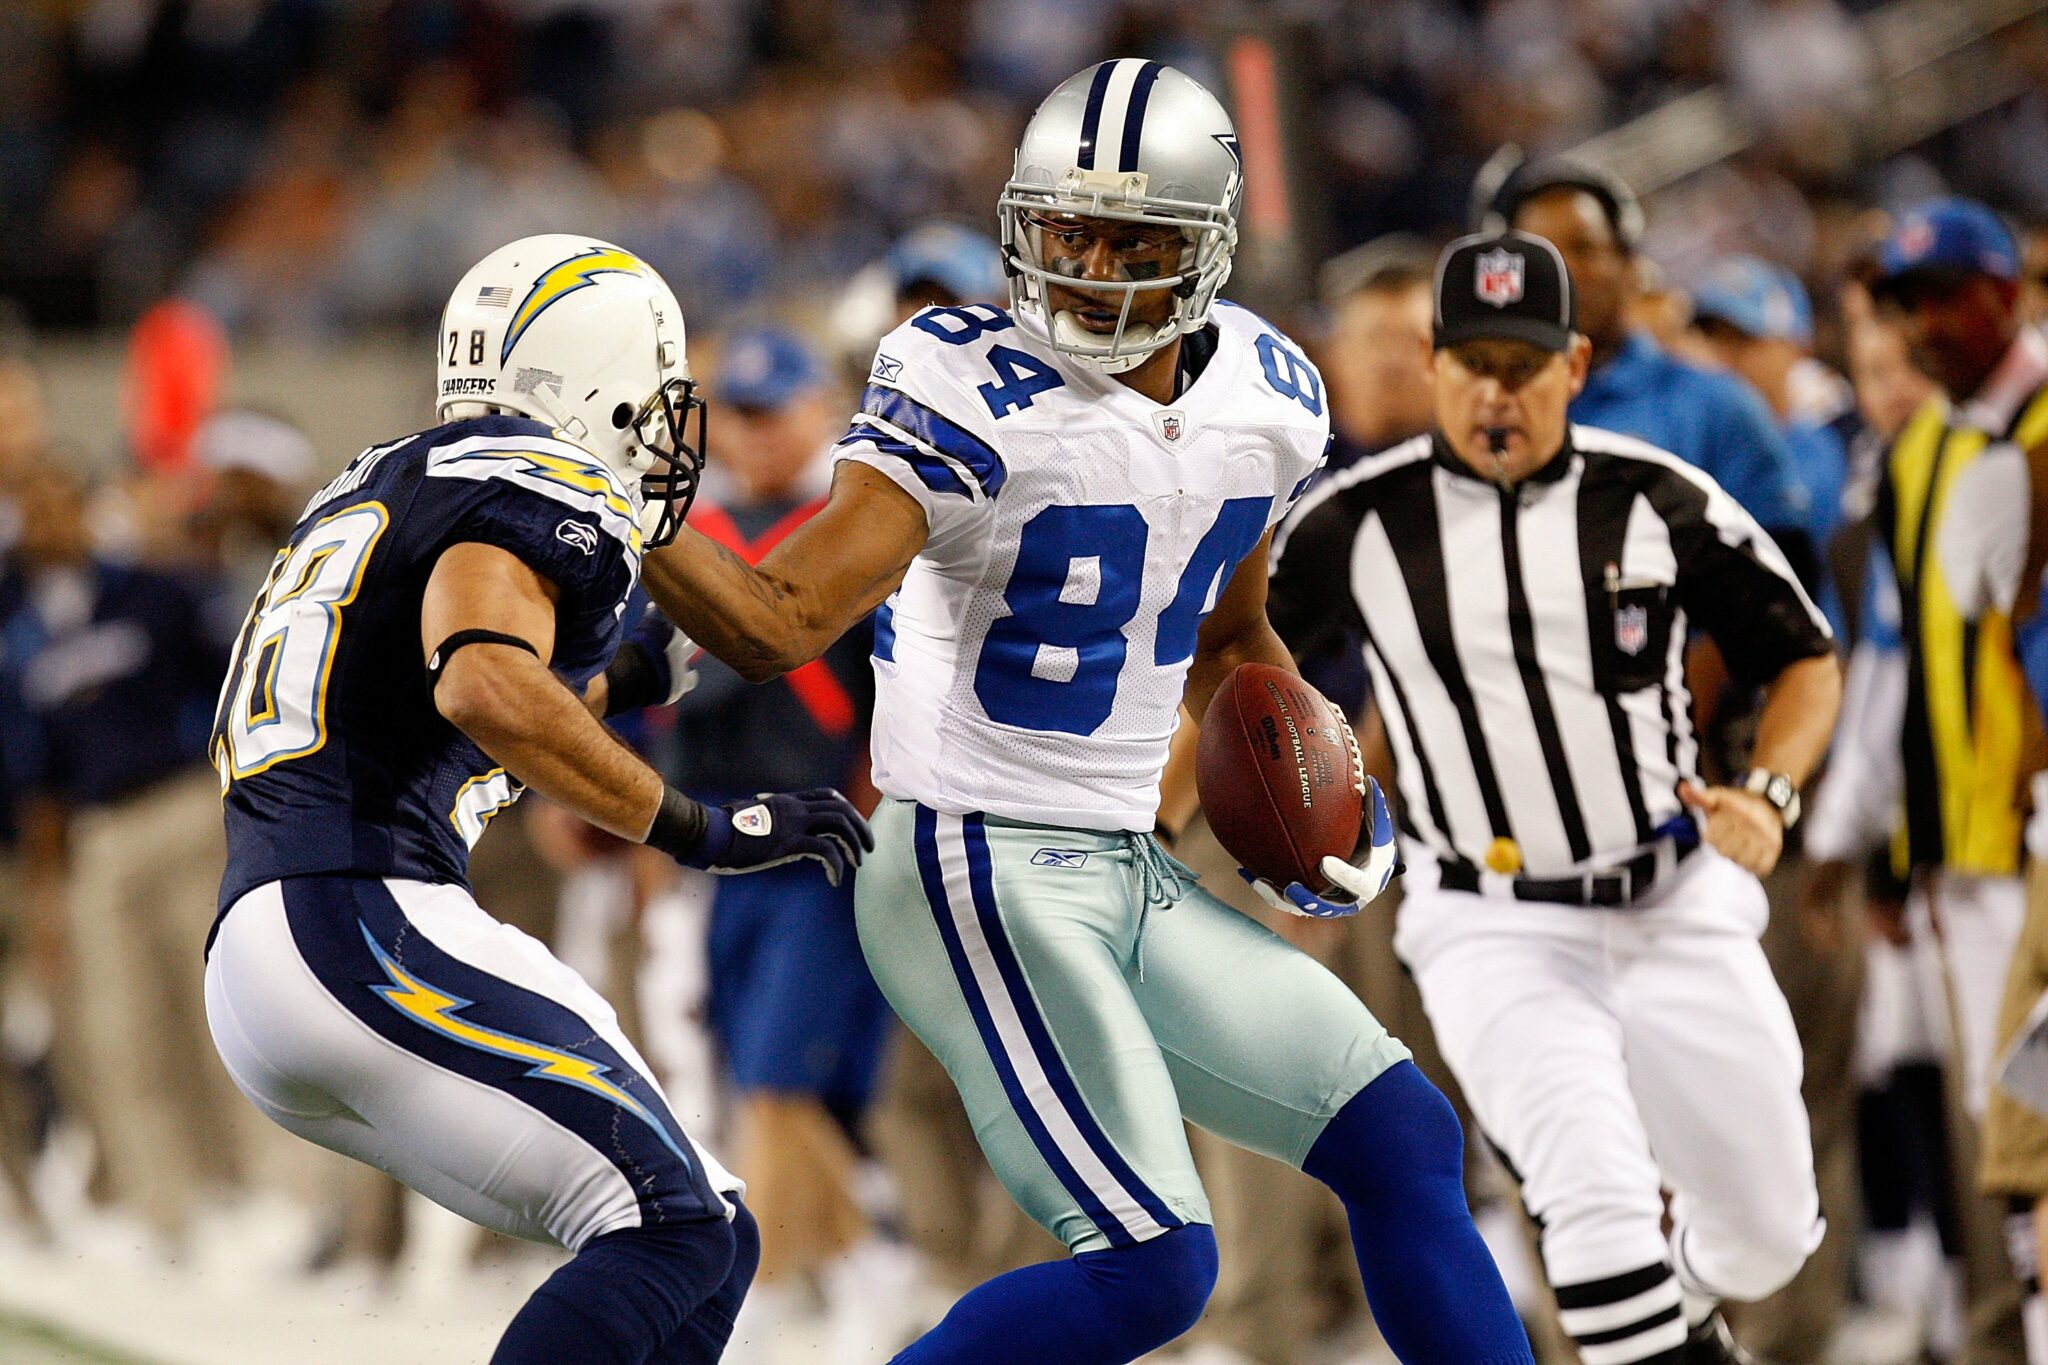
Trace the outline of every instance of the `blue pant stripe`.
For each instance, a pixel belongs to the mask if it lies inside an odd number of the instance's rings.
[[[1180,1226],[1182,1221],[1138,1176],[1094,1118],[1063,1060],[1041,1013],[1034,1006],[1023,971],[1002,924],[992,884],[992,860],[988,849],[984,816],[975,813],[963,819],[963,833],[977,918],[1037,1057],[1062,1104],[1091,1149],[1120,1186],[1165,1229]]]
[[[1134,1245],[1136,1240],[1109,1211],[1063,1154],[1030,1103],[1017,1076],[976,981],[952,917],[951,904],[945,888],[936,836],[937,812],[920,804],[915,810],[915,843],[920,880],[956,977],[987,1052],[1009,1099],[1012,1108],[1054,1175],[1094,1225],[1116,1246]]]

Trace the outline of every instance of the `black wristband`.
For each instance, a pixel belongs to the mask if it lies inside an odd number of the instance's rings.
[[[709,823],[707,813],[702,805],[674,787],[665,785],[660,805],[643,843],[681,861],[695,854],[703,843]]]
[[[604,672],[607,683],[606,714],[608,718],[656,704],[662,700],[658,671],[644,646],[634,640],[627,640],[618,647]]]

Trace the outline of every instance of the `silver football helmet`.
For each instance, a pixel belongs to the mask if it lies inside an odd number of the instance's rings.
[[[1181,334],[1201,328],[1230,269],[1242,192],[1242,163],[1233,124],[1216,97],[1181,72],[1156,62],[1125,58],[1101,63],[1065,81],[1034,112],[1021,139],[1012,176],[999,201],[999,221],[1013,312],[1040,323],[1054,349],[1109,373],[1129,371]],[[1070,313],[1050,310],[1049,285],[1080,285],[1071,258],[1056,261],[1045,252],[1045,231],[1074,216],[1177,228],[1184,242],[1177,271],[1156,277],[1085,282],[1088,293],[1123,296],[1114,331],[1092,332]],[[1171,290],[1174,302],[1169,318],[1158,326],[1130,322],[1132,301],[1140,291]]]

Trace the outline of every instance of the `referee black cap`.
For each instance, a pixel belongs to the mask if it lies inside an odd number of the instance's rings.
[[[1520,231],[1465,236],[1449,245],[1438,259],[1434,291],[1434,344],[1438,350],[1479,338],[1500,338],[1526,342],[1546,350],[1563,351],[1570,347],[1576,321],[1569,277],[1561,255],[1550,241]]]

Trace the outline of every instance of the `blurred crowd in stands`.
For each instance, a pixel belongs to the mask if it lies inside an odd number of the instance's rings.
[[[1867,206],[1922,198],[1939,184],[2035,214],[2048,209],[2048,169],[2035,152],[2048,130],[2048,57],[2033,51],[2034,92],[1947,132],[1918,154],[1873,161],[1868,141],[1880,54],[1859,20],[1875,0],[1226,0],[28,0],[0,9],[0,286],[41,326],[124,322],[173,289],[200,301],[237,332],[323,333],[374,323],[418,323],[438,310],[447,266],[519,234],[565,224],[626,242],[662,270],[702,326],[749,308],[805,304],[913,224],[938,215],[982,225],[1023,115],[1050,86],[1104,52],[1143,51],[1223,87],[1229,39],[1251,30],[1279,41],[1301,126],[1308,241],[1340,247],[1395,228],[1435,234],[1462,222],[1473,174],[1502,142],[1553,152],[1680,96],[1719,85],[1760,140],[1752,153],[1687,183],[1652,252],[1676,270],[1734,250],[1761,249],[1815,279],[1840,266],[1849,224]]]
[[[714,474],[695,524],[750,554],[808,513],[872,341],[920,304],[1003,299],[993,207],[1023,115],[1055,83],[1107,53],[1143,53],[1226,89],[1228,42],[1254,31],[1280,44],[1302,130],[1300,231],[1321,266],[1273,302],[1325,370],[1338,434],[1353,452],[1382,448],[1428,422],[1419,362],[1434,245],[1466,227],[1475,177],[1501,144],[1555,153],[1681,96],[1719,87],[1757,136],[1749,149],[1652,196],[1641,249],[1626,254],[1625,323],[1696,363],[1733,372],[1781,428],[1812,507],[1814,549],[1852,580],[1886,442],[1933,391],[1856,280],[1894,213],[1940,193],[1972,194],[2004,212],[2021,236],[2020,312],[2037,328],[2048,310],[2048,39],[2036,24],[2004,42],[2032,88],[1903,149],[1871,147],[1868,114],[1884,97],[1866,0],[136,0],[23,0],[0,8],[0,994],[0,1165],[21,1228],[95,1207],[134,1216],[159,1252],[176,1255],[252,1190],[312,1211],[304,1263],[391,1262],[406,1220],[394,1189],[263,1126],[218,1075],[199,1009],[199,958],[221,856],[212,778],[203,751],[221,666],[246,604],[309,491],[354,450],[316,448],[291,417],[293,394],[232,408],[212,381],[233,348],[381,331],[423,338],[455,278],[484,251],[527,232],[570,229],[615,239],[658,267],[685,303],[698,372],[710,380]],[[817,887],[754,904],[615,846],[529,798],[479,847],[479,901],[550,939],[617,1004],[693,1127],[723,1134],[770,1236],[756,1313],[832,1318],[827,1359],[854,1360],[925,1306],[1007,1264],[1056,1251],[995,1191],[942,1073],[875,1007],[851,936],[810,933],[800,915],[844,915]],[[1896,1343],[1840,1359],[2020,1361],[1967,1337],[1958,1202],[1970,1179],[1942,1121],[1944,1011],[1891,945],[1906,929],[1851,920],[1847,952],[1868,959],[1868,990],[1827,1006],[1861,1021],[1817,1069],[1873,1141],[1859,1171],[1853,1131],[1836,1170],[1851,1206],[1778,1348],[1864,1326]],[[844,658],[754,692],[712,666],[697,694],[632,737],[701,794],[833,781],[860,792],[867,684],[857,641]],[[1358,1316],[1353,1277],[1317,1273],[1345,1242],[1311,1194],[1236,1182],[1246,1207],[1295,1209],[1255,1259],[1230,1259],[1205,1332],[1213,1359],[1291,1365]],[[125,448],[79,453],[50,417],[35,340],[69,332],[130,338]],[[1378,932],[1339,942],[1304,930],[1405,1038],[1423,1027]],[[789,776],[747,767],[796,735],[805,750]],[[1512,1198],[1494,1175],[1499,1246],[1514,1255]],[[1852,630],[1859,598],[1842,585],[1828,609]]]

